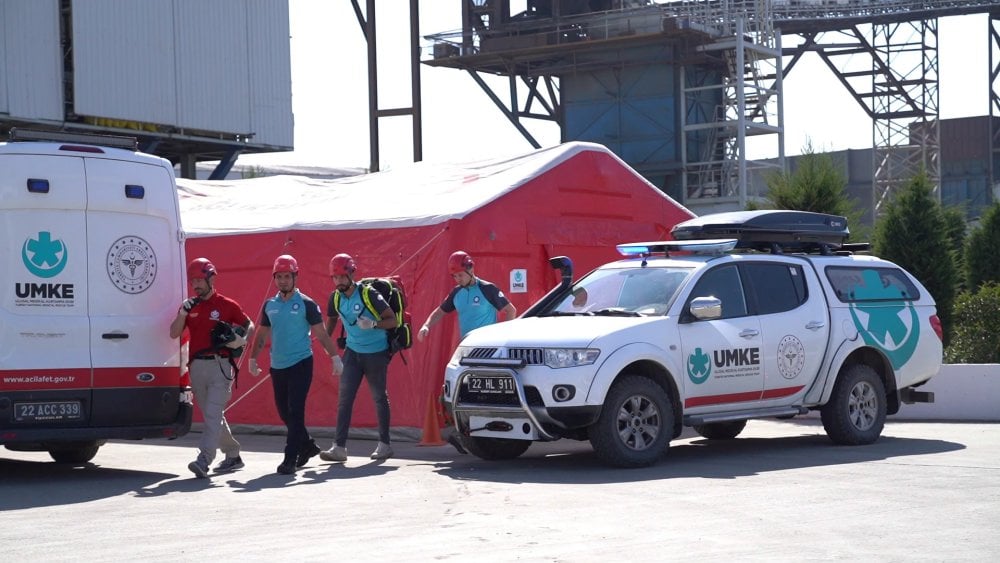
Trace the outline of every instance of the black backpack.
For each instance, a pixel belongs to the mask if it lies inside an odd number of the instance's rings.
[[[386,329],[390,355],[412,347],[411,314],[406,310],[407,302],[404,286],[399,276],[363,278],[356,283],[362,292],[361,297],[366,307],[376,319],[381,318],[372,303],[369,291],[377,291],[387,303],[393,312],[397,322],[397,327],[392,329]],[[333,296],[334,308],[339,313],[339,306],[340,292],[336,291]]]

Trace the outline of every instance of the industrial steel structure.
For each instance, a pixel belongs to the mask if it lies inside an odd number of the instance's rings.
[[[540,146],[525,126],[525,119],[551,120],[560,126],[562,141],[583,140],[604,143],[656,185],[698,212],[742,208],[756,194],[748,192],[749,178],[757,167],[783,167],[782,81],[806,52],[816,52],[873,121],[873,172],[872,208],[876,215],[898,186],[923,169],[937,186],[940,179],[938,68],[938,17],[978,13],[990,13],[990,114],[1000,116],[1000,62],[994,56],[1000,46],[1000,4],[986,0],[917,1],[913,0],[735,0],[652,2],[644,0],[527,0],[525,12],[511,13],[511,0],[462,0],[462,30],[427,36],[432,41],[423,64],[466,70],[531,145]],[[778,160],[769,164],[746,159],[748,136],[773,135]],[[995,183],[1000,164],[1000,128],[991,133],[989,179]],[[508,93],[493,92],[482,76],[497,75],[508,78]]]

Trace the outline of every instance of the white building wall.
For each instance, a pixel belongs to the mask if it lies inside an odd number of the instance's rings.
[[[241,135],[254,134],[248,143],[286,149],[292,146],[291,86],[289,52],[288,0],[162,0],[137,2],[118,0],[73,0],[75,87],[75,106],[77,115],[175,126],[184,133],[213,132]]]
[[[58,0],[0,0],[0,112],[15,117],[43,120],[61,121],[63,117],[61,50],[59,36]]]
[[[119,0],[88,0],[72,4],[74,37],[74,109],[78,115],[162,124],[177,123],[177,83],[175,73],[176,57],[172,6],[170,2],[123,2]]]
[[[178,98],[178,125],[182,127],[245,134],[251,131],[249,92],[249,68],[246,22],[249,5],[241,0],[174,0],[176,23]]]
[[[251,130],[255,135],[252,141],[287,147],[293,146],[293,115],[291,105],[291,81],[289,27],[289,13],[286,2],[275,2],[271,0],[247,0],[247,30],[249,59],[256,62],[249,66],[249,76]]]

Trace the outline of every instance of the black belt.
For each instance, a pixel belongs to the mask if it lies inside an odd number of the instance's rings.
[[[229,357],[217,354],[203,354],[201,355],[196,355],[193,359],[226,359]]]

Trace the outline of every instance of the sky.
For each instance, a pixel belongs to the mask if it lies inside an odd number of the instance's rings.
[[[240,157],[239,164],[291,163],[321,166],[367,168],[369,161],[366,44],[349,0],[289,0],[293,112],[295,152]],[[423,160],[456,163],[528,152],[533,149],[466,72],[421,65],[423,120]],[[872,121],[815,53],[805,55],[784,81],[785,154],[798,154],[807,143],[822,151],[872,146]],[[942,119],[989,114],[988,20],[985,14],[939,19],[939,106]],[[411,106],[408,60],[408,0],[380,0],[376,13],[379,50],[379,106],[383,109]],[[410,116],[380,118],[380,163],[383,170],[413,162]],[[420,36],[460,29],[460,0],[425,0],[421,3]],[[523,122],[543,147],[559,143],[559,131],[555,124],[529,119]],[[747,146],[749,158],[777,157],[775,136]],[[507,79],[489,77],[505,101]]]

